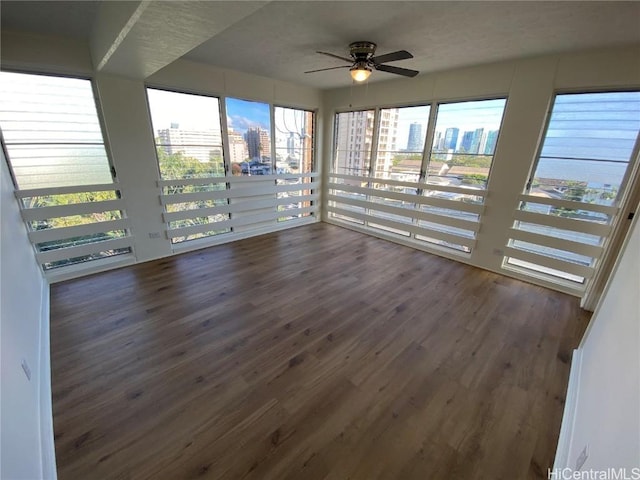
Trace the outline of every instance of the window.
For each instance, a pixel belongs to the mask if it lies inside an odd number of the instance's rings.
[[[276,180],[276,185],[283,185],[286,191],[277,192],[277,210],[286,214],[278,219],[284,221],[311,215],[312,195],[312,190],[304,188],[304,184],[311,183],[313,179],[309,176],[298,176],[296,175],[314,173],[314,113],[310,111],[275,106],[274,111],[276,167],[276,174],[292,176]],[[300,190],[293,190],[291,185],[300,185]]]
[[[233,175],[267,175],[277,172],[272,158],[270,105],[268,104],[231,98],[227,98],[225,102],[227,119],[227,126],[230,156],[230,162]]]
[[[581,283],[591,275],[617,212],[616,205],[625,186],[625,180],[640,129],[640,92],[607,92],[601,93],[561,94],[556,96],[534,170],[522,200],[510,241],[508,264],[571,281]]]
[[[226,196],[225,167],[223,158],[222,137],[218,98],[213,97],[147,88],[147,92],[157,154],[165,207],[165,215],[171,239],[173,243],[229,232],[230,227],[218,227],[216,223],[229,219],[229,213],[219,211],[229,203]],[[186,234],[180,235],[181,230]]]
[[[430,106],[417,106],[411,107],[380,109],[381,120],[378,138],[375,173],[375,178],[386,178],[396,180],[418,182],[420,175],[425,141],[429,119]]]
[[[620,191],[630,160],[640,127],[640,92],[616,92],[610,93],[566,94],[557,96],[533,176],[529,193],[554,196],[569,200],[606,205],[614,204]]]
[[[332,180],[335,184],[344,185],[341,189],[333,191],[336,197],[343,197],[356,201],[342,206],[341,213],[332,212],[331,216],[354,223],[365,224],[362,219],[344,215],[342,211],[355,212],[361,215],[367,210],[356,202],[366,202],[367,196],[362,190],[364,186],[368,185],[366,179],[352,178],[347,177],[369,177],[371,170],[371,161],[375,110],[365,110],[339,113],[335,116],[333,173],[340,175]],[[332,205],[336,205],[331,196]]]
[[[161,179],[179,179],[215,176],[225,176],[225,171],[222,150],[222,140],[219,111],[219,102],[218,98],[148,88],[147,90]]]
[[[435,113],[431,104],[340,113],[336,117],[334,165],[330,177],[328,203],[329,217],[347,221],[409,240],[423,246],[425,242],[468,254],[475,244],[485,197],[488,176],[507,99],[486,100],[439,104]],[[428,138],[431,145],[428,156],[425,160],[425,144]]]
[[[29,189],[112,183],[112,178],[109,163],[105,149],[91,84],[88,80],[69,78],[2,72],[2,115],[1,122],[5,145],[10,154],[11,166],[18,189]]]
[[[335,142],[334,173],[359,176],[368,176],[370,171],[371,151],[373,136],[374,110],[338,113],[335,118]]]
[[[84,79],[4,72],[0,72],[0,123],[4,145],[31,240],[36,250],[38,259],[45,270],[130,253],[132,244],[128,229],[129,225],[109,161],[103,139],[91,82]]]
[[[374,173],[374,177],[386,181],[372,182],[372,188],[377,190],[416,195],[422,167],[424,146],[429,119],[430,106],[414,106],[410,107],[380,109],[380,126],[377,137],[377,146]],[[371,215],[377,217],[401,223],[413,224],[413,219],[403,210],[385,209],[377,209],[375,205],[370,211]],[[377,204],[404,209],[415,209],[415,202],[410,199],[371,196],[370,201]],[[409,236],[409,231],[376,223],[370,222],[371,227],[393,232],[400,235]],[[412,181],[415,185],[407,184]]]
[[[458,186],[467,188],[486,189],[489,172],[496,146],[505,106],[506,99],[485,100],[439,104],[427,175],[428,183]]]
[[[464,252],[470,253],[471,247],[463,242],[475,239],[479,224],[481,210],[477,207],[483,203],[490,170],[507,99],[493,99],[439,104],[426,174],[427,187],[423,191],[423,196],[430,198],[419,209],[435,220],[418,220],[419,225],[439,234],[436,238],[429,236],[417,235],[417,239]],[[453,240],[457,237],[463,241]]]

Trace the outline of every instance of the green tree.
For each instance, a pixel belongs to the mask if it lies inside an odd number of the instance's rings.
[[[563,199],[575,201],[582,201],[584,197],[587,192],[586,186],[587,186],[585,182],[572,181],[568,181],[563,184],[566,188],[563,194]]]
[[[481,174],[462,174],[462,184],[471,185],[478,185],[485,186],[487,182],[487,175]]]
[[[492,156],[484,155],[466,155],[454,154],[448,162],[450,166],[460,166],[480,168],[485,169],[489,169],[492,161]]]

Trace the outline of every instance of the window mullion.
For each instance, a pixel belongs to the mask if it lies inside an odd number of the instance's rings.
[[[430,160],[434,136],[439,105],[434,102],[431,105],[427,130],[423,152],[420,175],[419,179],[419,183],[426,183],[427,177],[427,171]],[[418,189],[417,195],[422,195],[422,189]]]
[[[372,188],[373,184],[370,180],[375,177],[375,173],[377,168],[378,142],[380,134],[379,130],[380,126],[381,109],[378,106],[374,111],[374,118],[371,145],[368,176],[369,180],[367,183],[367,188]],[[372,202],[372,197],[367,194],[366,199],[367,203]],[[365,215],[370,215],[372,209],[366,208],[365,211]],[[369,226],[369,220],[364,224]],[[365,131],[365,140],[366,138],[366,129]]]

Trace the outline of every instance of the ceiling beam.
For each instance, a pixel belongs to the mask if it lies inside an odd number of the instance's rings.
[[[151,0],[128,2],[101,2],[90,44],[94,68],[98,71],[134,78],[144,79],[184,55],[197,46],[263,7],[269,1],[196,1],[174,2]]]

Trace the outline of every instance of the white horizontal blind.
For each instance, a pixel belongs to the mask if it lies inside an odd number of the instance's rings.
[[[222,102],[214,97],[147,88],[156,143],[160,176],[161,202],[163,206],[168,238],[175,244],[222,234],[266,228],[284,222],[314,215],[317,210],[317,187],[314,160],[314,112],[228,98]],[[222,148],[222,126],[220,108],[223,104],[226,109],[226,148]],[[274,150],[270,116],[272,107],[277,132]],[[277,162],[271,159],[275,149]]]
[[[640,130],[640,92],[604,92],[606,93],[562,94],[556,97],[535,169],[525,194],[521,196],[506,250],[507,266],[518,267],[523,271],[568,281],[581,290],[585,281],[592,277],[607,244],[607,240],[619,211],[618,203],[626,184],[626,177]]]
[[[466,191],[452,187],[444,187],[416,182],[406,182],[390,180],[373,179],[330,173],[328,203],[328,212],[336,219],[356,222],[365,225],[370,223],[383,226],[391,232],[407,232],[410,241],[420,244],[427,242],[469,253],[475,245],[475,237],[480,225],[480,217],[483,211],[484,190],[476,192],[474,203],[442,198],[443,194],[466,195]],[[394,187],[385,189],[371,187],[370,182]],[[370,211],[376,211],[373,216]]]
[[[168,225],[168,235],[174,243],[218,232],[229,232],[236,227],[250,227],[267,222],[274,223],[286,217],[296,218],[317,214],[318,202],[318,173],[308,173],[296,174],[249,176],[230,176],[221,178],[172,180],[164,180],[157,182],[163,191],[161,202],[166,208],[163,218]],[[196,205],[192,208],[170,208],[175,205]],[[188,192],[181,191],[180,187],[191,187]],[[287,207],[283,211],[280,207]]]
[[[175,214],[167,223],[169,232],[182,230],[194,232],[188,235],[168,236],[173,243],[229,232],[230,228],[222,226],[218,223],[229,219],[229,213],[210,210],[228,203],[226,192],[227,186],[224,180],[226,170],[222,147],[222,136],[219,99],[215,97],[147,88],[147,92],[156,146],[163,198],[172,197],[171,201],[163,202],[166,214]]]
[[[373,141],[375,110],[365,110],[340,113],[335,115],[333,172],[342,175],[359,177],[369,177],[371,172],[371,158]],[[333,196],[343,196],[353,200],[367,201],[366,193],[336,190],[332,192]],[[338,220],[362,224],[366,223],[360,217],[352,216],[345,216],[329,208],[329,215]],[[349,210],[361,213],[366,213],[366,207],[351,204]],[[354,179],[355,185],[362,185],[362,178]]]
[[[3,72],[0,76],[0,125],[16,187],[16,192],[29,233],[29,237],[36,250],[36,257],[45,270],[131,253],[133,240],[129,233],[129,224],[119,190],[113,180],[111,169],[105,148],[90,81],[81,79]]]
[[[380,109],[375,142],[374,159],[371,176],[376,178],[369,183],[370,188],[383,191],[417,194],[417,190],[395,182],[418,182],[421,176],[427,127],[429,120],[430,106],[409,107]],[[368,215],[388,220],[405,223],[405,210],[414,208],[414,202],[379,195],[367,196],[367,201],[383,205],[365,209]],[[372,219],[367,226],[405,237],[411,237],[412,233],[404,228],[389,227],[384,221],[377,223]],[[403,211],[395,210],[400,207]]]

